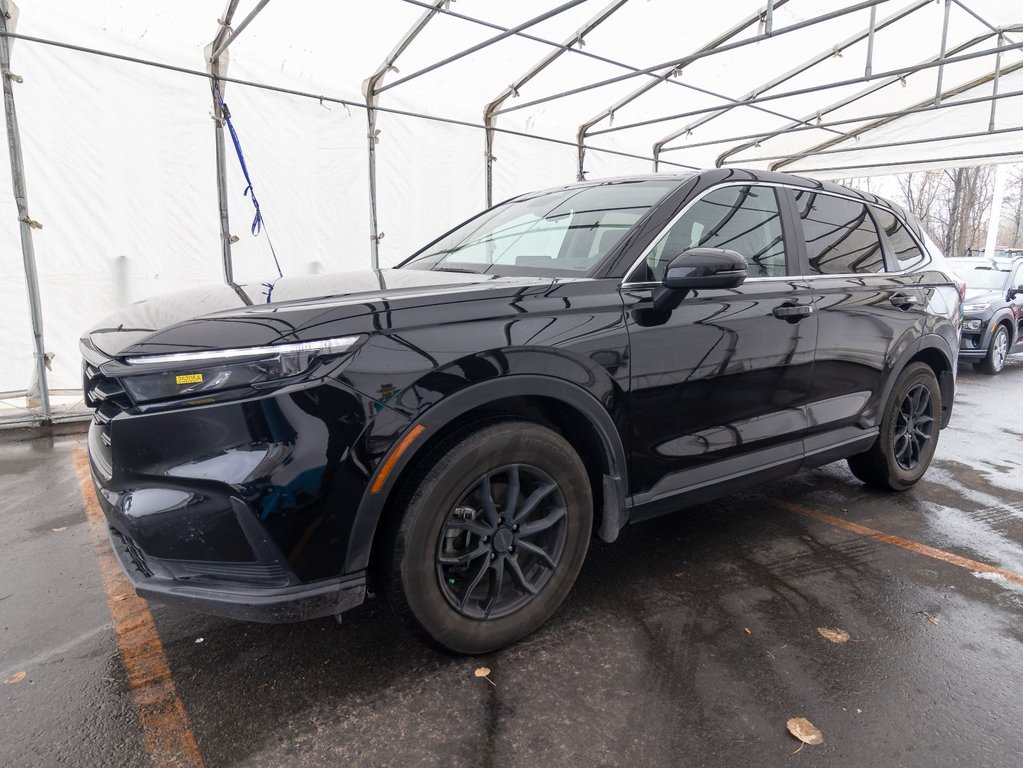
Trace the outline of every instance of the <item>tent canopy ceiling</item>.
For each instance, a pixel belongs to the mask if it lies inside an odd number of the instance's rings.
[[[607,150],[660,161],[661,168],[730,165],[798,171],[826,177],[864,176],[926,166],[1023,159],[1023,8],[1017,0],[737,0],[712,5],[671,0],[568,0],[556,6],[543,0],[497,3],[481,0],[381,0],[336,12],[310,0],[284,3],[261,0],[228,0],[224,16],[238,28],[224,71],[229,77],[330,95],[364,105],[363,80],[377,71],[373,95],[378,106],[482,126],[487,105],[499,100],[489,122],[495,129],[495,154],[504,131],[575,144],[581,140],[592,154]],[[144,23],[145,33],[131,50],[114,51],[190,68],[202,66],[202,49],[221,29],[200,0],[169,5],[118,4],[114,15],[127,30]],[[84,29],[113,22],[90,6],[74,9]],[[32,14],[17,32],[29,35],[47,32],[45,14]]]

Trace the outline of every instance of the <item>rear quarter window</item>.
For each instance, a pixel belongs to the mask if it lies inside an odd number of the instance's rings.
[[[893,213],[884,209],[874,208],[873,211],[879,226],[885,233],[894,256],[897,261],[899,271],[910,269],[923,263],[927,259],[907,228]]]

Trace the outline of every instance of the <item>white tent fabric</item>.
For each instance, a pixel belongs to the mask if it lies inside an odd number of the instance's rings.
[[[569,2],[466,0],[376,0],[371,3],[269,2],[228,48],[227,77],[302,92],[304,97],[228,81],[223,87],[277,255],[287,276],[369,266],[370,246],[366,110],[362,84],[429,8],[439,7],[381,82],[377,162],[380,265],[389,266],[485,205],[484,107],[562,45],[564,51],[508,98],[494,119],[494,200],[577,178],[577,134],[587,124],[583,169],[587,178],[651,171],[656,145],[660,172],[724,164],[782,170],[832,178],[884,174],[906,169],[1023,160],[1023,8],[1018,0],[741,0],[712,4],[687,0],[577,0]],[[158,293],[222,281],[212,109],[204,49],[218,32],[218,10],[209,1],[35,0],[20,10],[10,68],[24,80],[14,85],[32,217],[45,227],[34,232],[47,351],[53,353],[50,389],[74,391],[80,384],[78,341],[81,331],[123,304]],[[7,364],[0,369],[0,393],[24,392],[32,381],[34,361],[17,218],[7,163],[0,163],[0,307],[4,309]],[[253,213],[234,151],[228,139],[227,175],[236,280],[259,281],[275,273],[266,237],[248,234]],[[181,72],[56,46],[53,41],[192,70]],[[422,70],[496,36],[503,39],[431,71]],[[719,52],[676,64],[717,39]],[[505,32],[560,7],[561,11],[512,35]],[[255,7],[255,0],[240,1],[235,25]],[[999,98],[992,122],[991,99],[997,65]],[[938,68],[946,14],[945,65]]]

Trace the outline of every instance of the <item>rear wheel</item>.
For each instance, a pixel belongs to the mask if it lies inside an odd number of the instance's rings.
[[[557,609],[575,581],[587,551],[592,523],[592,499],[585,467],[571,446],[559,434],[531,422],[505,421],[455,436],[432,452],[422,464],[404,500],[405,513],[394,530],[382,576],[388,601],[398,617],[418,634],[454,653],[475,654],[496,650],[533,632]]]
[[[937,445],[941,407],[940,387],[932,370],[927,364],[917,362],[909,365],[898,378],[885,408],[878,438],[869,450],[848,459],[849,467],[855,476],[868,485],[885,490],[905,490],[916,484],[926,472]]]
[[[999,325],[993,335],[986,355],[983,360],[976,364],[977,370],[989,375],[995,375],[1003,369],[1009,349],[1009,334],[1004,325]]]

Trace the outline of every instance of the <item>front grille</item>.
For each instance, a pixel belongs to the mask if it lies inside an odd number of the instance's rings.
[[[109,424],[112,419],[132,406],[130,398],[118,380],[104,375],[98,368],[86,362],[83,366],[83,391],[86,406],[94,409],[93,421],[99,428],[99,444],[95,446],[101,452],[104,464],[111,465]]]
[[[144,554],[133,539],[115,528],[111,528],[111,533],[114,538],[115,544],[119,544],[122,551],[134,567],[143,577],[148,578],[152,577],[153,573],[151,569],[148,565]]]

